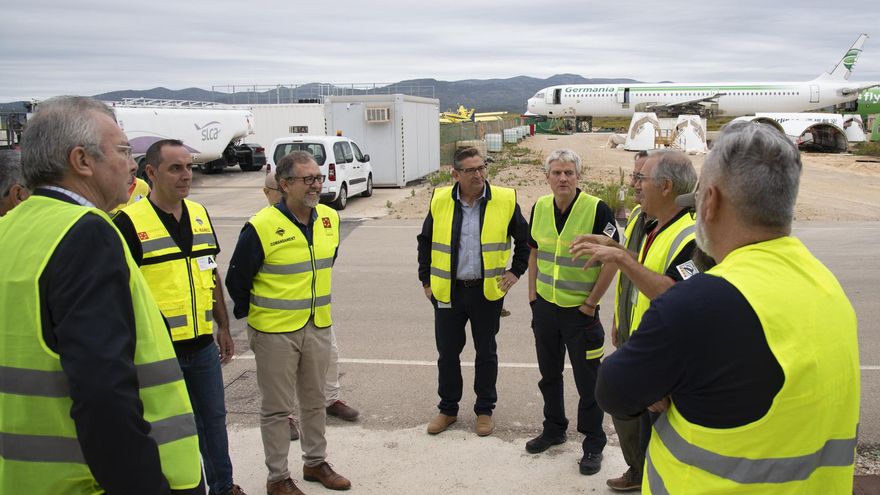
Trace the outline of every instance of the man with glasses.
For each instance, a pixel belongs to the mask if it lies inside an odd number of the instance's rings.
[[[128,140],[117,124],[112,108],[89,97],[63,96],[42,102],[23,133],[21,166],[25,184],[34,188],[34,194],[0,220],[4,256],[0,256],[0,379],[0,493],[24,493],[36,495],[84,493],[164,494],[175,493],[204,494],[195,421],[187,391],[163,317],[145,280],[105,212],[125,201],[136,164],[131,158]]]
[[[140,268],[168,324],[176,355],[185,379],[195,415],[208,485],[212,495],[243,495],[243,491],[233,483],[233,470],[228,449],[225,400],[221,364],[229,362],[235,354],[222,286],[216,282],[220,275],[216,260],[220,249],[210,217],[204,206],[188,199],[191,185],[193,160],[190,152],[180,140],[163,138],[147,148],[145,172],[154,186],[147,198],[125,207],[114,217],[114,222],[127,243],[134,261]],[[217,325],[216,337],[213,329],[215,321]]]
[[[345,490],[351,487],[350,481],[335,472],[326,461],[325,421],[326,413],[324,385],[331,351],[331,274],[339,243],[339,217],[335,210],[318,203],[325,177],[311,155],[304,151],[295,151],[278,161],[275,173],[277,182],[283,192],[283,200],[258,212],[243,228],[231,260],[225,284],[234,303],[235,318],[247,317],[249,344],[255,355],[258,384],[262,397],[260,425],[268,474],[267,491],[270,495],[302,493],[291,478],[288,462],[290,436],[288,416],[294,408],[294,389],[299,403],[304,480],[321,482],[328,489]]]
[[[435,323],[435,338],[438,350],[439,414],[428,424],[427,433],[437,435],[456,421],[463,387],[460,364],[460,355],[466,341],[465,326],[469,320],[476,353],[474,388],[476,396],[474,411],[477,416],[475,431],[480,436],[488,436],[495,430],[492,414],[497,399],[496,384],[498,365],[495,336],[499,329],[499,321],[505,295],[527,269],[529,252],[527,241],[529,227],[522,215],[513,189],[489,185],[486,179],[486,165],[476,148],[465,148],[456,152],[452,174],[456,185],[435,189],[421,233],[417,236],[419,269],[418,274],[426,298],[434,305]],[[511,247],[511,237],[515,241],[512,266],[507,270]]]
[[[604,414],[595,401],[594,394],[597,373],[604,350],[604,332],[599,316],[599,302],[616,274],[616,267],[611,263],[582,270],[583,263],[572,259],[569,248],[576,236],[584,232],[607,236],[616,241],[618,234],[613,212],[609,206],[598,198],[583,192],[577,186],[582,171],[581,158],[573,150],[559,149],[549,154],[544,161],[546,179],[552,193],[538,199],[532,211],[530,222],[529,294],[536,351],[541,378],[538,384],[544,403],[544,420],[541,434],[525,443],[528,453],[536,454],[565,442],[568,423],[564,406],[563,373],[567,348],[579,397],[576,429],[585,436],[582,443],[583,455],[579,463],[580,474],[593,475],[601,469],[602,453],[607,441],[602,425]]]
[[[358,411],[341,400],[338,361],[338,348],[334,329],[331,326],[331,355],[327,370],[325,388],[325,400],[328,415],[334,416],[346,421],[356,421],[359,415]],[[283,200],[282,192],[278,185],[274,174],[267,174],[262,189],[267,199],[270,208]],[[297,419],[293,413],[289,417],[290,441],[298,440],[300,437]]]
[[[572,244],[572,254],[576,256],[591,256],[588,265],[599,263],[614,263],[620,268],[620,276],[616,304],[617,345],[623,345],[638,328],[642,317],[654,299],[678,282],[689,278],[700,271],[692,258],[695,250],[694,217],[690,209],[677,205],[675,200],[678,195],[692,191],[696,183],[697,173],[688,157],[678,151],[660,150],[649,154],[640,172],[634,170],[632,178],[636,197],[641,203],[640,213],[635,220],[631,217],[625,247],[603,236],[587,235],[581,236]],[[656,415],[643,414],[631,417],[615,416],[615,428],[620,423],[621,446],[624,451],[629,469],[619,478],[608,480],[609,488],[620,491],[633,491],[639,488],[642,477],[642,467],[650,433],[650,424],[664,406],[658,403],[648,410]],[[628,329],[625,336],[620,332],[621,327]],[[642,227],[633,221],[644,222]],[[638,235],[639,226],[643,232]]]

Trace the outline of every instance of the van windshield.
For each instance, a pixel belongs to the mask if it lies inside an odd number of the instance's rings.
[[[306,151],[313,155],[313,156],[318,166],[323,166],[325,162],[326,156],[323,145],[319,143],[314,143],[297,142],[293,143],[285,143],[281,144],[276,148],[273,159],[276,166],[280,159],[291,152],[299,150]]]

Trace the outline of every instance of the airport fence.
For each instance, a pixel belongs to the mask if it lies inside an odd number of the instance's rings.
[[[441,165],[452,165],[454,156],[456,149],[456,142],[467,140],[480,140],[485,139],[485,134],[502,134],[503,130],[521,125],[523,125],[521,117],[514,115],[499,120],[491,121],[448,123],[444,123],[440,125],[440,161]]]

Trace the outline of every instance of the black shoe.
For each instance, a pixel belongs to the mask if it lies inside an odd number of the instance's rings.
[[[592,475],[598,473],[601,468],[601,463],[604,456],[600,453],[585,453],[579,463],[579,470],[582,475]]]
[[[540,435],[530,440],[526,444],[526,451],[532,454],[537,454],[545,451],[551,447],[551,446],[558,445],[565,443],[567,439],[565,435],[557,437],[550,437],[540,433]]]

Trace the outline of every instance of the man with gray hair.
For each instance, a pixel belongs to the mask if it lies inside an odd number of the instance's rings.
[[[236,318],[247,317],[249,344],[255,355],[258,386],[262,397],[260,425],[268,475],[266,491],[269,495],[302,494],[291,477],[288,462],[290,443],[289,415],[294,407],[294,390],[299,402],[303,459],[303,480],[319,482],[329,489],[348,490],[351,482],[334,471],[326,461],[326,413],[324,385],[331,351],[331,275],[339,244],[339,217],[335,210],[318,203],[325,177],[311,154],[304,151],[294,151],[279,160],[275,172],[276,180],[282,191],[282,200],[254,215],[241,231],[226,278],[226,285],[234,306],[233,312]]]
[[[0,150],[0,217],[3,216],[27,198],[30,194],[29,190],[23,185],[23,179],[21,174],[20,161],[20,152],[15,150]]]
[[[633,302],[630,314],[630,333],[637,331],[639,323],[651,300],[661,294],[678,281],[685,280],[699,272],[691,258],[695,247],[694,218],[690,209],[677,205],[675,200],[678,195],[692,192],[698,176],[689,158],[679,151],[660,150],[649,155],[640,173],[634,177],[636,194],[641,198],[641,210],[650,220],[645,226],[645,237],[640,245],[638,253],[632,253],[607,237],[588,234],[580,236],[572,243],[572,254],[578,257],[590,257],[585,268],[597,263],[615,263],[633,284],[630,294],[619,297],[630,297]]]
[[[582,174],[581,158],[572,150],[561,149],[551,152],[544,161],[545,175],[552,194],[540,197],[532,209],[530,222],[529,295],[538,364],[541,378],[538,384],[544,400],[544,419],[542,433],[526,443],[526,451],[537,454],[566,441],[567,420],[564,405],[563,373],[567,348],[579,397],[577,423],[577,430],[585,436],[582,443],[583,455],[579,463],[580,474],[591,475],[600,471],[606,437],[602,426],[604,414],[595,401],[594,394],[597,373],[604,350],[604,332],[599,316],[599,302],[616,274],[616,267],[611,263],[582,270],[583,263],[573,260],[568,248],[577,235],[586,232],[619,240],[613,212],[609,206],[598,198],[581,191],[577,186]]]
[[[859,416],[859,367],[856,314],[835,276],[790,233],[802,165],[798,150],[784,135],[762,124],[739,123],[727,126],[704,163],[698,191],[681,199],[681,204],[695,203],[697,211],[697,243],[719,264],[656,297],[630,342],[604,362],[597,388],[599,403],[614,416],[631,417],[660,400],[670,405],[655,423],[647,457],[643,493],[851,493]]]
[[[34,195],[0,220],[0,231],[4,252],[16,254],[0,257],[0,391],[0,440],[0,493],[56,494],[61,493],[116,493],[137,494],[204,493],[195,423],[187,393],[163,317],[142,275],[105,212],[126,200],[135,167],[129,143],[109,107],[91,98],[65,96],[44,101],[29,122],[22,139],[22,171],[26,185],[34,189]]]

